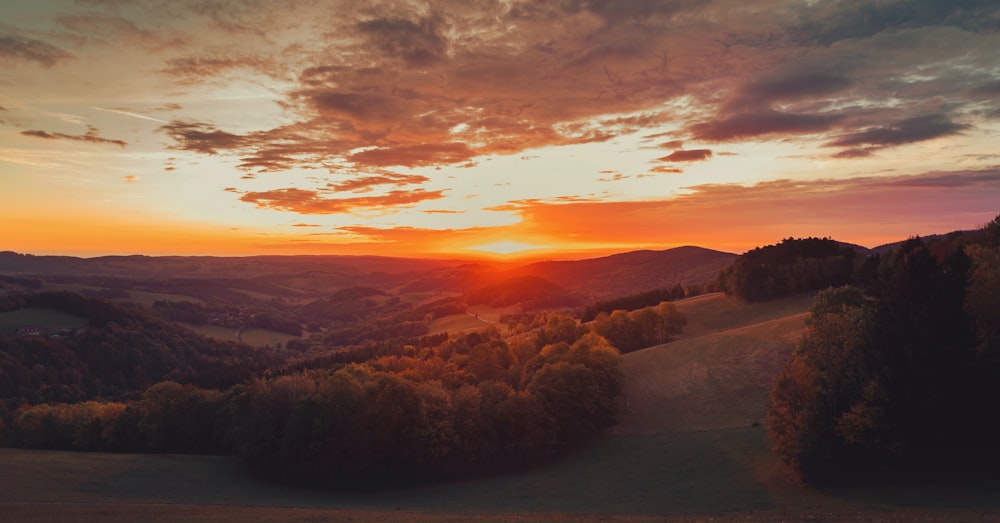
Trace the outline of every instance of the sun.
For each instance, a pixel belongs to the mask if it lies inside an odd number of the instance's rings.
[[[514,241],[509,241],[505,240],[469,247],[469,250],[477,251],[500,255],[509,255],[520,254],[528,252],[551,248],[551,246],[545,245],[540,245]]]

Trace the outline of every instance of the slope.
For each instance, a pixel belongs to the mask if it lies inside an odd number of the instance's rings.
[[[802,334],[812,295],[807,294],[764,303],[742,304],[719,293],[677,302],[678,309],[689,319],[685,335],[678,341],[641,350],[622,356],[622,364],[626,379],[621,420],[616,432],[622,434],[638,434],[697,431],[750,426],[752,422],[764,420],[771,381],[787,360],[796,341]]]

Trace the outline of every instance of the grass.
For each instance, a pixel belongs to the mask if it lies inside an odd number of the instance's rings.
[[[110,301],[128,302],[137,303],[142,305],[147,308],[151,308],[154,302],[159,301],[188,301],[198,303],[204,303],[199,299],[191,296],[143,291],[128,289],[129,298],[115,298]],[[45,283],[41,291],[50,292],[66,291],[71,292],[82,293],[86,291],[97,291],[106,290],[105,288],[87,285],[68,283]]]
[[[811,307],[815,293],[805,293],[761,303],[744,304],[721,293],[712,293],[674,302],[678,309],[686,317],[687,321],[681,338],[692,338],[754,324],[808,311]]]
[[[500,317],[507,314],[517,314],[523,312],[520,304],[511,305],[506,307],[495,307],[480,304],[482,305],[473,305],[468,307],[468,312],[488,322],[499,322]]]
[[[671,432],[749,426],[752,421],[763,421],[772,378],[780,370],[803,331],[806,312],[735,329],[677,341],[623,355],[622,366],[626,377],[622,421],[618,429],[623,433]]]
[[[292,339],[297,339],[301,337],[264,329],[254,328],[240,331],[240,338],[243,343],[255,347],[263,347],[267,345],[275,346],[279,344],[283,345]],[[236,341],[237,329],[216,325],[197,325],[180,323],[185,327],[205,336],[225,341]]]
[[[0,313],[0,331],[9,334],[15,334],[18,328],[25,326],[35,326],[53,330],[65,328],[78,328],[88,326],[88,321],[84,318],[53,309],[41,308],[28,308]]]
[[[445,332],[452,333],[457,333],[484,328],[494,324],[494,323],[482,320],[472,315],[463,313],[451,315],[436,319],[431,322],[429,326],[429,334],[436,334]]]
[[[129,298],[116,298],[111,301],[131,302],[140,304],[147,308],[152,308],[154,302],[159,301],[187,301],[197,303],[203,303],[202,300],[191,296],[132,290],[128,290]]]

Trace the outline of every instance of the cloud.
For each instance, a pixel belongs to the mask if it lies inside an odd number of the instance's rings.
[[[796,100],[812,97],[830,95],[840,92],[852,85],[852,81],[845,76],[826,72],[800,71],[792,70],[776,75],[770,75],[749,83],[742,87],[741,97],[759,102],[766,102]]]
[[[903,2],[830,2],[823,5],[810,5],[800,11],[803,15],[803,21],[790,29],[789,34],[799,42],[828,46],[844,40],[868,38],[881,33],[904,28],[917,28],[936,25],[952,25],[968,31],[997,30],[997,23],[995,17],[996,4],[990,0],[965,0],[958,2],[941,2],[933,0],[920,0]]]
[[[224,73],[238,69],[249,69],[269,75],[278,75],[278,66],[264,58],[251,56],[191,56],[167,60],[167,66],[161,71],[182,84],[192,84],[220,77]]]
[[[373,187],[381,185],[389,185],[402,186],[412,184],[420,184],[431,180],[425,176],[417,175],[406,175],[387,172],[383,174],[375,176],[363,176],[340,182],[333,183],[333,182],[327,184],[328,187],[338,192],[364,192],[371,191]]]
[[[132,183],[138,181],[139,177],[140,176],[134,175],[127,175],[123,177],[123,180],[127,183]]]
[[[458,142],[434,143],[405,145],[393,147],[381,147],[360,152],[350,155],[349,159],[356,164],[380,167],[389,166],[402,166],[409,167],[460,163],[471,158],[476,154],[467,144]]]
[[[448,48],[448,42],[443,33],[442,20],[434,16],[421,19],[415,22],[404,18],[377,18],[359,23],[357,27],[368,39],[370,43],[388,55],[399,57],[410,66],[426,66],[444,59]]]
[[[671,166],[654,166],[649,169],[650,172],[655,173],[678,174],[683,173],[683,170],[679,168]]]
[[[72,58],[73,55],[61,49],[43,41],[14,35],[0,35],[0,57],[5,57],[38,63],[49,68],[62,60]]]
[[[787,113],[769,109],[737,114],[729,117],[697,123],[690,126],[689,130],[695,138],[704,141],[721,142],[778,135],[795,135],[820,133],[833,128],[836,123],[841,120],[842,116],[830,114],[803,114]]]
[[[294,188],[284,188],[269,191],[244,193],[239,199],[243,202],[252,203],[258,207],[303,214],[343,214],[368,210],[383,210],[395,207],[415,204],[424,201],[443,198],[443,190],[429,191],[418,189],[412,191],[396,190],[381,195],[349,198],[325,198],[317,191]]]
[[[158,128],[176,141],[176,145],[171,148],[191,151],[213,155],[218,154],[219,150],[240,148],[246,144],[245,137],[223,131],[210,124],[174,121]]]
[[[669,162],[688,162],[703,161],[712,157],[713,153],[711,149],[692,149],[690,150],[677,150],[665,157],[658,158],[658,161]]]
[[[20,133],[21,135],[47,139],[63,139],[93,143],[98,144],[110,144],[117,145],[123,148],[128,144],[122,140],[105,138],[99,136],[97,127],[87,125],[88,131],[82,135],[72,135],[56,132],[52,133],[42,130],[27,130]]]
[[[864,146],[874,148],[883,148],[918,142],[956,134],[968,129],[969,125],[953,122],[947,114],[938,113],[905,119],[888,126],[868,128],[862,131],[847,134],[824,144],[833,147],[853,147]]]
[[[554,203],[535,200],[521,200],[504,206],[504,211],[516,213],[521,218],[517,224],[481,233],[528,239],[539,243],[565,241],[570,238],[586,238],[590,242],[611,248],[622,245],[708,245],[737,252],[778,241],[789,236],[827,236],[868,246],[899,240],[914,234],[929,234],[974,227],[996,216],[996,194],[1000,193],[1000,166],[981,170],[941,171],[909,176],[806,180],[783,179],[746,186],[737,184],[706,184],[689,187],[688,194],[668,199],[647,201]],[[657,223],[657,228],[649,229],[648,223]]]

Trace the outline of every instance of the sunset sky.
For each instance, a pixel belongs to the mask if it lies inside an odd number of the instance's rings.
[[[1000,213],[1000,8],[995,0],[911,1],[586,0],[322,1],[300,0],[5,0],[0,3],[0,249],[39,254],[372,254],[410,256],[466,256],[500,251],[554,258],[692,245],[737,252],[792,236],[828,236],[866,246],[981,225]]]

